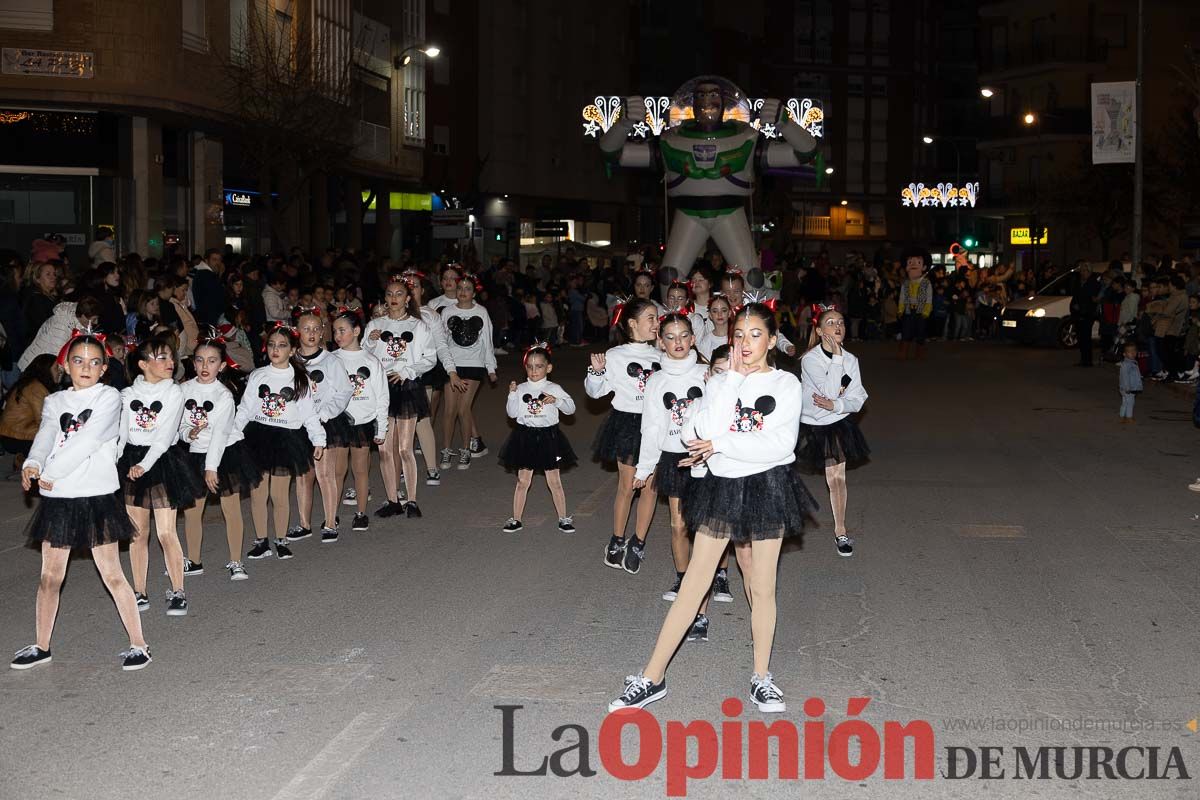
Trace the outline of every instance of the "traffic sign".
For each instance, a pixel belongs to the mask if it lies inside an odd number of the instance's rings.
[[[465,225],[468,221],[468,217],[469,213],[467,209],[448,209],[432,211],[432,221],[434,225]]]

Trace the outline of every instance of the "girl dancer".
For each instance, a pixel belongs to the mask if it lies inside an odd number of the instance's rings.
[[[224,338],[210,337],[201,340],[194,353],[192,361],[196,377],[181,385],[184,409],[178,429],[179,441],[188,447],[190,463],[195,474],[205,482],[207,492],[185,511],[185,532],[188,555],[184,560],[185,575],[203,574],[201,558],[203,531],[202,522],[208,491],[218,496],[226,527],[229,558],[226,566],[233,581],[247,580],[248,575],[241,560],[244,527],[241,502],[263,480],[252,455],[243,443],[244,435],[233,426],[237,400],[242,391],[236,373],[237,367],[228,356]]]
[[[414,431],[419,420],[429,416],[429,406],[424,387],[420,385],[420,377],[432,368],[435,361],[434,341],[428,326],[421,320],[419,307],[404,280],[395,275],[389,282],[385,291],[386,315],[372,319],[365,329],[369,349],[381,362],[389,383],[389,422],[386,441],[380,449],[380,461],[387,501],[376,513],[380,517],[394,516],[402,513],[409,517],[421,517],[421,512],[416,502],[416,464],[413,448]],[[401,472],[406,485],[407,501],[402,503],[398,498],[398,483]]]
[[[639,270],[635,275],[633,282],[633,299],[641,299],[649,301],[654,305],[657,314],[661,316],[666,313],[666,309],[663,305],[653,298],[653,293],[656,286],[655,274],[648,270]]]
[[[488,450],[478,432],[471,407],[481,382],[486,378],[492,385],[496,383],[496,364],[490,318],[486,310],[475,302],[477,287],[475,276],[468,274],[460,279],[457,286],[457,303],[442,310],[443,321],[449,340],[450,355],[466,388],[463,392],[452,392],[446,399],[446,412],[443,417],[445,447],[441,457],[441,469],[448,469],[454,452],[450,447],[456,420],[460,425],[463,447],[458,453],[457,469],[464,470],[470,466],[471,460],[487,454]]]
[[[291,479],[306,474],[323,456],[327,437],[311,392],[308,373],[298,359],[299,337],[295,329],[277,321],[265,343],[269,364],[251,373],[235,415],[234,429],[243,432],[245,442],[263,479],[251,492],[251,508],[256,537],[247,557],[255,560],[272,556],[268,535],[268,500],[272,504],[276,539],[275,554],[283,560],[294,556],[286,542],[289,520]]]
[[[713,273],[707,265],[698,265],[691,272],[688,283],[690,287],[693,308],[691,317],[697,341],[701,339],[705,331],[709,326],[709,317],[708,308],[714,293],[714,286]]]
[[[121,654],[124,670],[139,670],[152,661],[143,633],[134,595],[122,571],[117,543],[131,540],[135,530],[117,493],[120,486],[115,461],[123,406],[118,391],[99,382],[106,369],[108,356],[102,337],[76,332],[60,352],[60,361],[71,380],[71,389],[50,394],[45,400],[40,425],[22,470],[22,489],[28,492],[36,483],[42,496],[25,531],[31,543],[39,544],[43,561],[36,603],[36,643],[17,652],[10,667],[21,670],[52,662],[50,643],[59,603],[60,593],[72,548],[88,549],[114,602],[129,638],[130,648]]]
[[[326,431],[326,448],[345,450],[351,443],[353,423],[345,412],[352,392],[351,384],[341,360],[324,348],[327,320],[318,307],[296,307],[292,313],[300,344],[298,355],[308,374],[310,392],[320,420]],[[337,509],[341,497],[335,472],[335,458],[322,458],[312,470],[297,476],[298,525],[290,528],[286,538],[290,543],[312,536],[310,521],[313,499],[314,482],[320,485],[325,518],[321,531],[321,543],[335,543],[339,537]]]
[[[659,323],[658,343],[665,355],[661,370],[650,377],[646,384],[644,409],[642,414],[640,452],[633,485],[633,489],[642,489],[653,474],[658,493],[668,498],[671,520],[671,547],[678,578],[671,589],[663,595],[664,599],[675,599],[689,560],[688,531],[683,519],[681,506],[692,481],[691,471],[678,466],[689,454],[679,437],[682,429],[703,396],[708,367],[699,363],[694,349],[691,324],[686,316],[679,312],[667,314]],[[688,636],[689,640],[708,640],[707,602],[706,596]]]
[[[708,307],[708,322],[704,329],[697,336],[696,347],[700,354],[707,359],[711,359],[713,352],[719,347],[728,343],[728,324],[732,312],[732,308],[729,298],[722,294],[716,294],[710,299]]]
[[[799,466],[807,472],[824,474],[829,488],[834,521],[835,545],[840,556],[853,556],[853,541],[847,534],[845,519],[847,500],[846,469],[867,459],[870,453],[868,445],[852,415],[861,409],[868,397],[862,382],[858,359],[842,347],[846,332],[844,316],[836,310],[827,309],[820,314],[810,336],[808,350],[801,360],[802,396],[803,405],[797,452]]]
[[[353,469],[357,510],[352,521],[352,531],[367,531],[369,524],[367,505],[369,494],[370,449],[372,441],[381,446],[385,443],[388,429],[388,386],[383,367],[377,358],[361,348],[362,322],[358,310],[340,309],[333,321],[333,333],[338,349],[333,353],[341,362],[353,387],[347,410],[353,421],[344,445],[332,450],[335,479],[339,487],[344,483],[348,464]]]
[[[523,529],[521,520],[534,472],[543,470],[558,517],[558,529],[564,533],[575,533],[573,518],[567,514],[564,490],[561,481],[561,470],[574,466],[577,460],[574,452],[558,425],[559,415],[575,413],[575,402],[561,386],[546,379],[553,370],[550,345],[536,342],[525,351],[523,361],[528,381],[518,384],[511,381],[506,407],[508,415],[518,423],[500,450],[499,461],[506,468],[517,471],[517,481],[513,501],[513,515],[502,528],[503,532],[514,533]]]
[[[690,313],[691,309],[687,308],[689,298],[689,291],[686,283],[678,281],[673,281],[668,288],[666,294],[666,315],[675,312],[682,312],[686,315]]]
[[[767,356],[777,343],[774,312],[761,304],[751,303],[735,315],[729,371],[710,379],[698,409],[681,434],[691,456],[681,466],[706,463],[710,474],[694,483],[685,502],[684,517],[689,530],[697,532],[692,556],[677,599],[666,617],[650,659],[639,674],[627,678],[624,692],[609,704],[609,710],[644,706],[666,696],[665,672],[672,654],[693,622],[695,614],[711,584],[719,560],[730,541],[751,543],[750,585],[754,663],[750,696],[761,712],[784,712],[784,699],[768,670],[776,620],[775,584],[782,537],[801,532],[805,515],[817,505],[791,468],[801,410],[799,381],[790,372],[771,368]]]
[[[466,391],[466,384],[459,378],[456,365],[449,347],[446,329],[439,314],[447,306],[443,304],[436,309],[423,306],[425,291],[424,275],[414,271],[406,271],[402,276],[408,285],[420,310],[422,320],[426,323],[433,337],[437,358],[434,368],[424,374],[421,381],[425,388],[432,415],[419,421],[416,428],[416,435],[422,457],[426,465],[426,485],[440,485],[440,473],[438,469],[436,443],[432,422],[442,401],[444,388],[448,382],[452,392],[462,393]],[[446,273],[457,274],[453,269],[448,269]]]
[[[645,539],[653,518],[657,499],[653,487],[653,475],[647,479],[638,499],[634,541],[626,543],[625,532],[634,493],[635,466],[640,452],[641,420],[646,382],[661,366],[662,354],[652,343],[657,339],[658,315],[655,304],[649,299],[635,298],[617,309],[616,327],[619,335],[626,343],[610,349],[604,354],[592,354],[585,382],[585,392],[595,400],[613,393],[612,409],[597,433],[593,446],[594,457],[603,463],[617,463],[618,488],[614,502],[614,524],[612,537],[605,550],[604,564],[636,575],[644,558]]]
[[[117,463],[127,511],[137,531],[129,550],[134,589],[140,611],[150,607],[147,595],[148,545],[151,510],[172,587],[167,593],[167,615],[186,616],[189,607],[184,593],[184,561],[176,527],[177,511],[191,506],[208,491],[200,478],[193,472],[183,451],[172,446],[176,442],[184,401],[181,389],[174,381],[175,351],[166,337],[157,336],[144,341],[129,357],[129,371],[134,383],[122,391],[121,456]]]
[[[427,307],[440,314],[446,307],[457,304],[457,289],[458,283],[465,273],[459,266],[451,264],[445,267],[440,271],[439,283],[442,294],[429,300]]]
[[[731,303],[736,303],[735,312],[747,303],[765,296],[764,292],[745,293],[745,280],[740,270],[730,269],[725,272],[721,280],[721,293],[730,298]],[[776,346],[779,351],[789,356],[793,356],[797,353],[794,345],[782,332],[777,332],[776,339]]]

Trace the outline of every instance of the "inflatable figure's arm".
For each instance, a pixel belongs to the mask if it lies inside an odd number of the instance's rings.
[[[641,140],[631,141],[627,138],[633,127],[644,116],[644,99],[639,96],[631,96],[626,98],[624,107],[620,116],[600,139],[600,147],[609,166],[617,165],[630,168],[648,168],[654,164],[653,149],[651,141]]]
[[[774,124],[782,138],[768,141],[762,153],[765,166],[772,168],[782,168],[797,167],[810,161],[816,153],[817,145],[813,136],[784,112],[780,120],[781,105],[778,99],[766,99],[763,105],[760,118],[764,124]]]

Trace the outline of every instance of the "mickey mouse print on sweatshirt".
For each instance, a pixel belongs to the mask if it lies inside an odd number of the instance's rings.
[[[730,371],[714,376],[708,382],[700,409],[693,416],[682,435],[685,440],[699,439],[712,441],[713,451],[706,464],[714,475],[728,478],[743,477],[794,462],[801,406],[801,385],[795,375],[787,370],[774,369],[745,375]]]
[[[184,397],[179,385],[170,380],[160,380],[152,384],[139,374],[132,384],[121,392],[122,402],[122,420],[118,452],[123,452],[126,444],[149,447],[148,451],[137,466],[148,472],[176,441],[180,421],[184,411]]]
[[[662,368],[662,353],[652,344],[641,342],[624,344],[610,349],[605,353],[605,370],[599,374],[589,370],[584,382],[585,390],[589,397],[599,399],[611,392],[613,396],[612,405],[614,409],[630,413],[642,413],[647,383],[652,375]]]
[[[493,330],[488,313],[480,304],[476,303],[471,308],[463,309],[457,304],[444,307],[442,311],[443,322],[448,340],[450,354],[454,364],[459,368],[464,367],[482,369],[489,374],[495,374],[497,367],[493,344]]]

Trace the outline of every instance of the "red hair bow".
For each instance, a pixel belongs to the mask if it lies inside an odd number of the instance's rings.
[[[526,348],[522,357],[523,366],[526,363],[529,356],[534,350],[544,350],[546,353],[551,354],[552,350],[551,346],[546,342],[540,342],[535,340],[531,345]]]
[[[199,340],[196,345],[195,350],[205,345],[220,345],[221,349],[225,351],[224,356],[224,363],[229,367],[235,369],[239,369],[239,364],[229,356],[226,349],[228,342],[224,335],[220,335],[215,330],[211,330],[210,335]],[[233,327],[231,326],[221,326],[224,327]]]
[[[322,317],[322,312],[319,306],[314,305],[312,306],[297,306],[293,308],[291,314],[293,318],[298,320],[301,316],[311,315],[320,318]]]
[[[626,306],[630,299],[629,297],[618,297],[618,303],[614,306],[611,320],[610,327],[614,327],[619,324],[624,314]]]
[[[735,314],[741,312],[747,305],[754,304],[758,304],[764,306],[773,313],[777,313],[779,302],[777,298],[773,297],[767,297],[764,293],[756,292],[746,292],[743,296],[743,301],[735,310]]]
[[[811,307],[811,312],[813,319],[818,319],[820,315],[828,311],[835,310],[835,306],[818,303],[814,303]]]
[[[421,281],[427,277],[424,273],[414,269],[408,269],[400,274],[400,279],[411,285],[415,281]]]
[[[65,366],[67,355],[74,341],[82,337],[89,337],[98,340],[101,344],[106,357],[112,357],[113,355],[107,343],[107,338],[105,334],[97,332],[93,332],[90,328],[84,329],[74,328],[68,340],[59,351],[56,361],[60,367]]]

